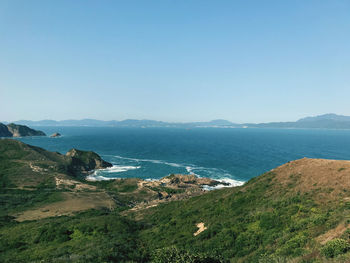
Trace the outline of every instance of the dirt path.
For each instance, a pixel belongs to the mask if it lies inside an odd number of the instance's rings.
[[[199,223],[196,225],[198,228],[197,232],[196,232],[192,235],[196,236],[198,235],[207,229],[207,226],[206,228],[203,222],[200,222],[202,223]]]
[[[343,222],[344,223],[340,223],[336,228],[330,230],[324,234],[317,237],[317,240],[322,244],[324,244],[333,239],[336,238],[340,237],[347,229],[348,228],[348,224],[346,224]]]

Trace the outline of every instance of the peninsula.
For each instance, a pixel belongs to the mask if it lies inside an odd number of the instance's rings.
[[[44,132],[32,129],[24,125],[20,125],[12,123],[6,125],[2,123],[0,123],[0,137],[15,137],[34,136],[46,136],[46,134]]]

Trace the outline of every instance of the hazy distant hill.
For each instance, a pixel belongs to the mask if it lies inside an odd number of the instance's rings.
[[[113,121],[109,122],[92,119],[83,119],[81,120],[65,120],[61,121],[49,120],[41,120],[39,121],[21,120],[15,122],[23,125],[36,126],[108,126],[112,125]]]
[[[350,116],[346,116],[334,114],[323,114],[325,115],[321,115],[313,117],[306,117],[299,120],[297,121],[300,122],[309,122],[326,121],[331,121],[346,122],[350,122]]]
[[[346,116],[333,114],[325,114],[320,116],[310,117],[306,117],[294,122],[281,122],[259,123],[247,123],[241,124],[233,123],[229,121],[221,119],[204,122],[189,122],[185,123],[175,122],[167,122],[152,120],[144,120],[128,119],[120,121],[113,120],[109,121],[105,121],[92,119],[72,120],[64,120],[60,121],[50,120],[33,121],[25,120],[15,121],[20,124],[31,126],[82,126],[105,127],[109,126],[112,127],[177,127],[184,128],[207,127],[237,128],[295,128],[342,129],[350,129],[350,116]]]
[[[20,120],[15,122],[23,125],[34,126],[87,126],[102,127],[106,126],[117,127],[241,127],[241,125],[230,122],[226,120],[214,120],[207,122],[199,122],[179,123],[165,122],[161,121],[149,120],[144,120],[128,119],[120,121],[113,120],[109,121],[105,121],[92,119],[84,119],[80,120],[64,120],[60,121],[50,120],[32,121],[28,120]]]
[[[330,129],[350,129],[350,116],[345,116],[333,114],[325,114],[320,116],[310,117],[306,117],[299,120],[295,122],[273,122],[269,123],[251,124],[245,124],[245,126],[253,128],[316,128],[323,129],[321,128]]]

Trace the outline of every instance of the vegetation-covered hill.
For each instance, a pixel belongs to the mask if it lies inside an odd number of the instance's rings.
[[[174,246],[186,250],[201,252],[208,252],[219,255],[234,262],[289,262],[311,262],[328,258],[337,257],[336,262],[350,262],[349,246],[350,224],[350,162],[346,161],[320,160],[314,159],[300,159],[286,164],[263,175],[253,179],[241,187],[231,188],[214,191],[202,196],[192,198],[182,202],[175,202],[157,207],[143,212],[144,221],[149,224],[149,228],[143,231],[141,235],[143,240],[153,245],[152,249]],[[192,234],[197,230],[196,224],[202,222],[208,228],[196,237]],[[342,238],[339,247],[332,243],[337,238]],[[331,245],[329,251],[324,249]]]
[[[241,187],[220,189],[201,194],[196,194],[170,202],[158,202],[138,207],[142,199],[153,200],[163,198],[167,195],[180,196],[186,191],[199,188],[190,186],[195,178],[172,176],[156,184],[146,184],[140,179],[116,180],[105,182],[86,182],[69,168],[69,157],[11,140],[0,140],[1,213],[0,228],[0,262],[212,262],[350,262],[350,162],[329,160],[305,159],[290,162],[267,173],[251,180]],[[68,207],[77,209],[64,211]]]
[[[8,186],[10,185],[22,188],[26,187],[35,186],[48,180],[51,179],[52,183],[55,175],[59,173],[74,176],[78,176],[82,173],[95,169],[111,167],[113,165],[104,161],[95,152],[80,151],[73,149],[71,150],[65,155],[55,152],[50,152],[38,147],[28,145],[16,140],[6,139],[0,139],[0,172],[1,177],[0,181],[3,186]]]
[[[20,125],[12,123],[5,125],[1,123],[0,124],[0,137],[15,137],[34,136],[46,136],[46,134],[44,132],[37,130],[32,129],[24,125]]]
[[[86,167],[86,161],[90,164],[90,169],[110,167],[112,165],[106,162],[101,162],[101,158],[93,152],[81,152],[79,156],[62,155],[54,152],[50,152],[38,147],[28,145],[16,140],[6,139],[0,139],[0,203],[1,205],[0,216],[16,216],[21,220],[37,218],[55,215],[68,214],[72,211],[77,211],[84,210],[85,207],[92,208],[106,206],[114,202],[104,192],[98,191],[90,186],[80,182],[79,177],[88,171]],[[76,188],[86,191],[78,196],[71,191],[66,191],[60,186],[63,184],[73,190]],[[58,202],[63,202],[61,206],[57,206],[52,212],[45,205]],[[87,199],[93,200],[84,204]],[[67,199],[72,202],[64,203]]]

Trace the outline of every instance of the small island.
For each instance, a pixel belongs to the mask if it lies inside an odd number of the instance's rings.
[[[50,137],[52,138],[61,137],[61,134],[57,132],[55,133],[53,133]]]

